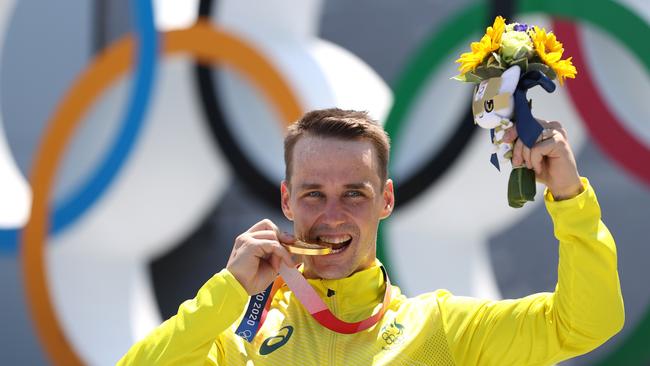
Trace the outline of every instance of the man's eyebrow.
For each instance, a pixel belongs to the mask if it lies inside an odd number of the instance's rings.
[[[299,185],[299,189],[304,190],[317,189],[322,188],[322,185],[317,183],[312,183],[306,182],[308,183],[302,183]]]
[[[359,182],[357,183],[349,183],[344,185],[345,188],[350,189],[366,189],[372,186],[367,182]]]
[[[353,183],[348,183],[344,185],[344,188],[349,189],[366,189],[372,186],[367,182],[355,182]],[[303,183],[299,184],[299,189],[303,190],[320,189],[324,186],[323,185],[318,183],[314,183],[306,182],[307,183]]]

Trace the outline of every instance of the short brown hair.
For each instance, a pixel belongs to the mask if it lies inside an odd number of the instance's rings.
[[[366,111],[344,110],[337,108],[328,109],[314,110],[307,113],[295,123],[289,126],[284,142],[285,178],[289,182],[292,172],[292,160],[294,147],[297,141],[303,136],[330,137],[348,140],[363,139],[368,139],[375,148],[379,164],[379,176],[383,185],[388,176],[388,166],[390,150],[390,138],[378,122],[370,117]]]

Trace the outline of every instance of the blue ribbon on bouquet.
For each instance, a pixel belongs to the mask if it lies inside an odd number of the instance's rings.
[[[527,97],[527,91],[533,87],[538,85],[551,94],[556,88],[555,83],[539,70],[533,70],[525,73],[521,76],[514,94],[514,122],[519,138],[529,149],[536,143],[537,139],[542,132],[543,128],[533,116]],[[490,160],[493,165],[500,171],[500,167],[496,154],[492,154]],[[494,138],[494,129],[490,129],[490,136],[492,142]]]

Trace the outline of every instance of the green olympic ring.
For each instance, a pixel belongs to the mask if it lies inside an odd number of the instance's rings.
[[[396,142],[408,111],[430,76],[454,47],[460,43],[470,31],[482,32],[488,12],[487,4],[479,3],[467,8],[455,16],[432,35],[414,55],[398,80],[394,103],[385,126],[386,131],[392,136],[392,140]],[[585,21],[607,32],[628,48],[646,68],[650,71],[650,47],[641,47],[635,39],[650,40],[650,27],[634,13],[611,0],[579,0],[570,2],[559,0],[522,0],[516,13],[525,14],[537,12],[564,17],[577,21]],[[646,346],[650,338],[650,306],[643,318],[618,349],[608,355],[598,366],[644,364],[650,361],[650,347]],[[381,224],[377,239],[377,254],[387,267],[391,267],[386,250],[385,225]]]

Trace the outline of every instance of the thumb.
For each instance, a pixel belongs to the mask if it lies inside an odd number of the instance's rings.
[[[280,242],[286,244],[293,244],[296,240],[295,236],[294,235],[287,232],[282,231],[278,231],[277,237]]]

